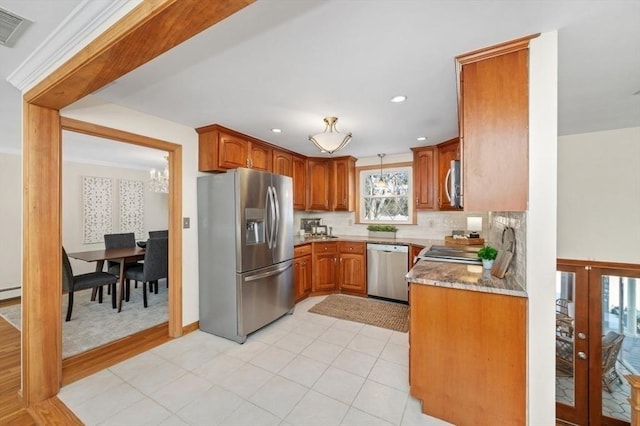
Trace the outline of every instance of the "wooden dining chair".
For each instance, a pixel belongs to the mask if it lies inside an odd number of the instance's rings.
[[[62,261],[63,259],[62,276],[63,290],[68,292],[68,304],[66,317],[65,321],[70,321],[73,307],[74,295],[76,291],[92,288],[98,288],[98,297],[99,303],[102,303],[103,290],[102,289],[105,284],[111,288],[112,302],[112,307],[116,309],[116,287],[117,277],[113,274],[100,271],[92,272],[74,276],[70,262],[67,254],[63,246],[62,251]]]
[[[126,279],[132,279],[143,282],[143,299],[144,307],[147,308],[147,282],[151,288],[153,282],[156,286],[159,279],[168,277],[168,238],[150,238],[147,242],[145,250],[145,258],[144,263],[128,267],[125,272]]]

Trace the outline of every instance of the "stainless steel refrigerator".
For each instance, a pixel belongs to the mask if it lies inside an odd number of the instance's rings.
[[[285,176],[242,168],[225,173],[198,177],[199,314],[200,330],[243,343],[248,335],[294,309],[293,273],[293,220],[292,179]]]

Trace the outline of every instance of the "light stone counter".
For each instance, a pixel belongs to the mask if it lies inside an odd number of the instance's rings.
[[[527,293],[511,274],[507,274],[502,280],[490,274],[490,270],[484,270],[481,265],[472,265],[444,262],[420,260],[409,272],[406,276],[407,280],[412,283],[483,292],[501,294],[522,297],[527,297]]]

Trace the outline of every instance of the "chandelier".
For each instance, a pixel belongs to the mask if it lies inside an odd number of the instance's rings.
[[[325,117],[324,121],[326,125],[324,132],[313,136],[309,136],[309,140],[322,152],[326,152],[330,154],[344,148],[349,142],[353,134],[349,133],[344,135],[338,132],[335,126],[338,119],[337,117]]]
[[[377,155],[380,159],[380,173],[379,180],[375,183],[375,188],[379,190],[386,190],[388,189],[388,185],[383,176],[383,167],[382,162],[385,155],[384,153],[381,153]]]
[[[163,171],[152,169],[150,172],[150,176],[149,187],[152,192],[164,193],[168,193],[169,174],[168,163],[168,158],[169,157],[165,156],[165,162],[167,162]]]

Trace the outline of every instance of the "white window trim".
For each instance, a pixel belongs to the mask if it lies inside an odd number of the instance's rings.
[[[392,163],[382,166],[383,173],[390,170],[406,169],[409,174],[408,183],[409,181],[408,201],[408,221],[378,221],[366,220],[363,218],[364,210],[364,198],[361,190],[363,187],[364,177],[363,173],[369,174],[374,173],[380,174],[380,166],[365,166],[356,168],[357,182],[357,194],[356,217],[356,223],[363,224],[381,224],[404,225],[411,225],[416,223],[414,200],[413,162],[404,162],[402,163]]]

